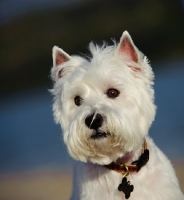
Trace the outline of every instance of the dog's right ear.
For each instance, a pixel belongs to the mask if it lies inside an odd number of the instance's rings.
[[[70,60],[70,56],[60,48],[56,46],[54,46],[53,49],[52,53],[53,61],[53,66],[56,67],[63,64],[63,63],[68,61]]]
[[[56,81],[63,76],[64,70],[64,69],[63,65],[71,59],[71,56],[70,56],[60,48],[56,46],[54,46],[52,50],[53,66],[51,74],[52,72],[52,79]]]

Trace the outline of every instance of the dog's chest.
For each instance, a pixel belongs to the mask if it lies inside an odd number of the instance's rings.
[[[83,175],[84,180],[81,182],[84,199],[107,199],[112,200],[110,199],[119,200],[119,199],[124,200],[125,198],[125,194],[123,191],[119,191],[118,188],[122,183],[123,175],[114,171],[109,170],[104,167],[99,166],[95,165],[91,165],[91,166],[87,164]]]

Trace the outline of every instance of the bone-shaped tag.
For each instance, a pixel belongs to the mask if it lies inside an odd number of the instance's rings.
[[[130,197],[130,193],[133,191],[134,187],[132,184],[131,186],[129,180],[128,182],[126,177],[125,176],[122,180],[122,183],[119,185],[118,190],[124,192],[126,200],[127,199]]]

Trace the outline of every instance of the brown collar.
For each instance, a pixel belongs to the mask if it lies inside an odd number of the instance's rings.
[[[116,162],[112,162],[112,163],[108,165],[103,165],[107,168],[111,170],[113,170],[122,174],[125,176],[128,176],[130,172],[137,172],[148,162],[149,158],[149,150],[147,148],[147,144],[145,139],[144,141],[142,151],[142,153],[138,160],[135,161],[131,163],[120,164]]]

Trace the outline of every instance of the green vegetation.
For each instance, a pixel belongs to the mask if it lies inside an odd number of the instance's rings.
[[[79,52],[84,53],[88,53],[86,46],[92,39],[100,43],[102,39],[111,42],[110,38],[114,38],[118,40],[124,30],[128,30],[133,38],[135,43],[148,57],[152,62],[160,60],[168,60],[180,58],[184,55],[184,13],[179,1],[167,0],[141,0],[137,1],[133,0],[119,0],[113,1],[98,0],[94,1],[89,1],[70,7],[59,7],[54,9],[33,13],[14,19],[10,19],[5,22],[1,23],[0,32],[0,61],[1,65],[0,80],[1,94],[11,91],[28,87],[44,85],[48,87],[51,82],[49,78],[50,67],[52,66],[51,50],[54,45],[58,45],[71,55]]]

